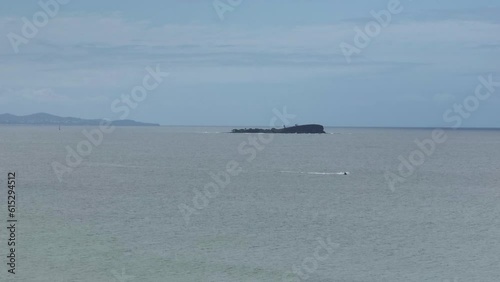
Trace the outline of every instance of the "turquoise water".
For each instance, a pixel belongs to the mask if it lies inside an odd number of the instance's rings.
[[[0,265],[0,277],[15,281],[355,281],[499,281],[500,225],[500,131],[476,130],[447,131],[448,141],[438,145],[413,174],[391,190],[384,176],[387,171],[397,172],[400,154],[405,158],[418,147],[412,141],[431,137],[431,129],[327,129],[328,135],[276,135],[266,145],[258,138],[258,149],[250,150],[249,139],[259,135],[226,134],[231,128],[162,127],[152,128],[122,128],[103,136],[103,143],[92,150],[73,171],[65,174],[60,183],[52,167],[53,162],[66,163],[66,145],[75,148],[80,141],[85,140],[81,127],[64,128],[60,131],[52,127],[2,127],[0,131],[0,168],[2,199],[6,193],[6,177],[8,170],[17,172],[18,215],[16,276],[7,276],[6,258]],[[205,185],[215,182],[210,175],[227,171],[228,163],[242,172],[231,176],[224,188],[211,186],[210,194],[202,194]],[[1,230],[0,255],[5,258],[7,250],[5,228]],[[5,200],[0,203],[0,221],[6,225],[7,209]],[[185,216],[188,210],[196,212]]]

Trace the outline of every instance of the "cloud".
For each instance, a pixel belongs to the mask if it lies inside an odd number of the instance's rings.
[[[48,102],[55,101],[59,102],[62,101],[67,100],[67,97],[56,94],[54,90],[49,88],[43,88],[45,89],[40,89],[34,90],[25,94],[25,97],[31,99],[35,101],[44,101]]]
[[[263,52],[296,53],[341,54],[337,47],[341,41],[354,37],[355,33],[354,28],[366,22],[357,24],[341,22],[336,24],[251,28],[239,26],[224,26],[213,24],[192,24],[180,25],[176,24],[154,25],[148,21],[129,21],[120,14],[115,14],[102,16],[94,15],[60,16],[52,19],[33,41],[20,48],[23,54],[38,54],[42,52],[60,52],[82,54],[96,52],[106,53],[120,51],[132,54],[154,53],[159,54],[168,51],[188,54],[201,50],[208,52]],[[500,31],[500,24],[471,19],[411,21],[394,23],[382,32],[393,41],[420,43],[436,42],[453,43],[466,42],[478,44],[500,43],[494,35]],[[16,32],[20,34],[21,20],[10,17],[0,18],[0,33]],[[12,48],[4,44],[0,46],[0,54],[12,54]]]
[[[447,93],[437,93],[439,94],[435,94],[432,99],[433,99],[434,102],[439,103],[449,103],[455,100],[455,96],[451,94]]]
[[[434,71],[455,71],[460,63],[456,61],[456,53],[460,52],[464,67],[477,59],[471,49],[469,54],[463,49],[468,46],[495,46],[499,45],[500,24],[476,19],[429,20],[395,22],[383,30],[381,34],[353,64],[347,65],[339,47],[341,41],[351,42],[355,35],[354,29],[357,24],[343,22],[321,25],[277,26],[253,28],[212,24],[172,24],[158,25],[148,21],[131,21],[119,13],[103,15],[62,15],[55,18],[29,43],[20,47],[22,53],[14,55],[11,47],[4,41],[0,46],[0,83],[6,87],[17,88],[29,87],[35,89],[79,88],[83,87],[126,88],[142,77],[146,66],[159,63],[177,73],[175,81],[180,83],[265,82],[307,79],[316,76],[349,76],[407,71],[417,67],[431,69],[436,65]],[[22,22],[18,18],[4,17],[0,19],[0,34],[19,32]],[[482,64],[494,64],[489,60],[475,64],[478,71],[486,67]],[[495,66],[487,65],[489,70]]]
[[[56,94],[53,89],[46,88],[44,89],[22,88],[17,88],[15,89],[2,87],[0,90],[0,98],[4,103],[12,101],[19,101],[28,100],[33,102],[42,103],[59,103],[68,101],[68,98],[64,96]]]
[[[105,102],[109,100],[108,98],[102,95],[90,93],[86,95],[75,95],[70,93],[66,93],[62,90],[60,91],[50,88],[28,88],[24,87],[12,88],[0,87],[0,99],[3,103],[12,102],[26,102],[37,103],[56,104],[60,105],[67,104],[76,104],[84,102],[94,103]]]
[[[500,8],[492,7],[487,8],[479,8],[457,9],[431,9],[421,10],[409,14],[408,19],[420,21],[441,21],[446,20],[469,21],[478,21],[494,23],[500,23],[500,19],[498,15],[500,14]]]
[[[475,47],[478,49],[495,50],[499,50],[500,48],[500,43],[498,44],[485,44],[477,46]]]

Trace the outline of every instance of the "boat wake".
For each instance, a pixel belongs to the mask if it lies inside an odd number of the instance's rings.
[[[349,172],[306,172],[288,171],[279,171],[282,173],[299,174],[317,175],[348,175],[351,173]]]
[[[144,166],[125,165],[108,163],[87,162],[83,162],[82,165],[89,167],[108,167],[127,168],[144,168]]]

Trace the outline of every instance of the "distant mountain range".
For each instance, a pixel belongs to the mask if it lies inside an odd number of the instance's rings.
[[[100,124],[104,120],[100,119],[85,119],[70,117],[61,117],[45,113],[39,113],[23,116],[18,116],[6,113],[8,114],[0,114],[0,124],[19,125],[53,125],[76,126],[95,126]],[[159,124],[147,123],[138,122],[133,120],[116,120],[111,123],[116,126],[159,126]]]

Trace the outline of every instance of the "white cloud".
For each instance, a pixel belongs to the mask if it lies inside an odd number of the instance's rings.
[[[182,52],[187,45],[202,48],[206,50],[235,50],[241,52],[263,52],[278,51],[283,52],[312,51],[324,54],[341,53],[337,50],[340,41],[352,39],[355,35],[354,27],[364,25],[346,22],[336,24],[290,27],[271,27],[252,29],[235,26],[207,25],[176,25],[172,24],[157,26],[147,21],[128,21],[119,14],[114,14],[105,16],[95,15],[63,16],[54,18],[47,26],[43,28],[38,36],[25,46],[21,45],[21,50],[27,53],[36,52],[44,43],[48,43],[56,49],[61,49],[84,45],[93,46],[97,48],[108,48],[128,46],[156,47],[156,46],[177,48]],[[405,44],[409,43],[458,44],[496,44],[500,42],[496,34],[500,33],[500,24],[477,21],[448,20],[450,21],[414,21],[394,23],[382,31],[380,39],[389,43],[398,43]],[[21,20],[10,17],[0,18],[0,33],[16,32],[20,34]],[[0,53],[5,54],[12,54],[11,46],[1,45]]]
[[[433,96],[433,101],[437,103],[449,103],[455,100],[455,96],[449,93],[438,93]]]
[[[473,53],[468,53],[465,47],[499,43],[500,24],[480,21],[416,21],[393,23],[377,37],[356,64],[346,65],[339,48],[339,42],[352,40],[355,34],[353,23],[290,27],[273,27],[254,29],[238,26],[204,25],[155,25],[147,21],[129,21],[120,14],[93,15],[62,15],[55,18],[33,39],[26,45],[20,46],[21,53],[14,56],[7,40],[0,44],[0,54],[4,58],[0,63],[0,83],[8,87],[52,88],[67,87],[105,87],[124,88],[140,79],[145,66],[160,63],[167,68],[178,69],[177,80],[184,83],[197,82],[213,82],[284,81],[323,75],[338,76],[377,73],[386,69],[391,65],[407,62],[437,64],[445,62],[447,68],[460,63],[456,62],[457,50],[461,52],[464,68],[476,59]],[[6,34],[11,31],[19,32],[22,22],[18,18],[5,17],[0,19],[0,34]],[[476,62],[475,69],[480,70],[485,62]]]

